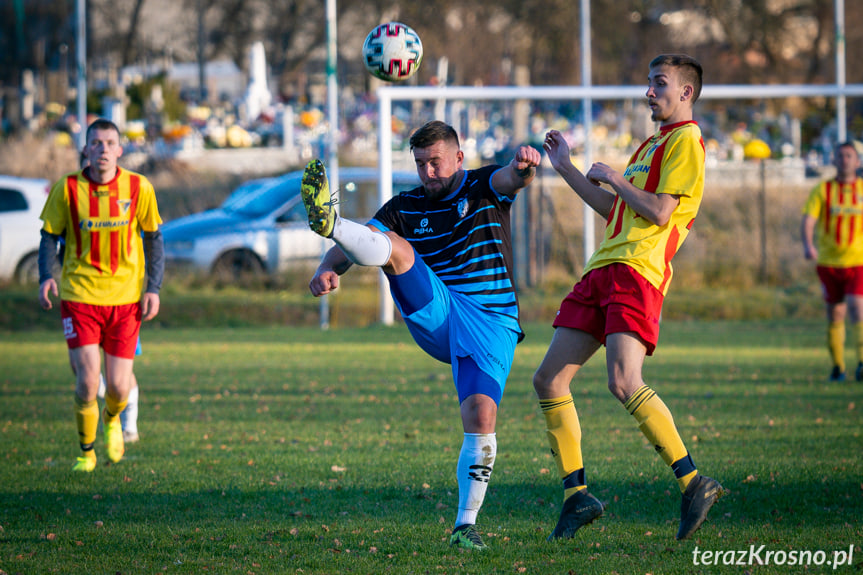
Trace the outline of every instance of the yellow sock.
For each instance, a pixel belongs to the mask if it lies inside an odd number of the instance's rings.
[[[96,437],[98,428],[99,410],[97,400],[87,402],[78,397],[76,393],[74,408],[79,441],[81,448],[85,455],[91,455],[96,456],[93,452],[93,447]]]
[[[844,348],[845,342],[845,326],[844,322],[830,322],[828,328],[828,349],[834,366],[838,366],[841,372],[845,372]]]
[[[571,394],[567,396],[539,401],[547,426],[547,435],[553,456],[557,466],[559,474],[564,484],[564,500],[577,491],[586,489],[584,477],[584,468],[580,443],[581,439],[581,429]]]
[[[697,475],[697,470],[685,447],[673,420],[672,415],[665,404],[652,389],[645,385],[638,389],[625,403],[625,407],[638,423],[641,431],[653,445],[667,465],[671,466],[679,485],[681,492],[685,490],[691,480]]]
[[[858,363],[863,361],[863,322],[857,322],[852,324],[855,336],[855,342],[856,346],[857,356]]]
[[[105,423],[113,423],[118,419],[120,414],[125,408],[128,402],[127,400],[120,402],[118,401],[110,395],[106,393],[105,398],[105,402],[104,419]]]

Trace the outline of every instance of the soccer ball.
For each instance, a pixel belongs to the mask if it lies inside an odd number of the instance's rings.
[[[423,56],[423,50],[421,40],[415,31],[407,25],[396,22],[389,22],[376,27],[367,35],[362,49],[365,66],[370,73],[380,79],[391,82],[402,81],[407,79],[414,75],[421,63]]]

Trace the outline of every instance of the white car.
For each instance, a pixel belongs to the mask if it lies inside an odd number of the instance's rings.
[[[174,270],[189,269],[209,273],[220,279],[231,280],[247,275],[255,276],[281,273],[298,264],[317,262],[326,248],[333,244],[329,239],[325,241],[309,229],[306,212],[300,197],[302,171],[295,171],[279,177],[259,179],[244,183],[227,198],[219,208],[168,221],[160,227],[165,243],[166,264]],[[338,211],[340,215],[363,223],[376,212],[378,204],[378,171],[372,168],[340,168],[339,173],[340,186]],[[393,173],[392,187],[394,195],[420,186],[416,172],[397,171]]]
[[[50,189],[49,180],[0,176],[0,281],[5,282],[14,281],[20,283],[37,283],[39,274],[38,269],[38,254],[42,222],[39,218]]]

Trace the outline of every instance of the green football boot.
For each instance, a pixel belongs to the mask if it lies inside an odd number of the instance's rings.
[[[307,165],[303,174],[301,188],[301,194],[308,216],[309,227],[316,233],[324,237],[332,237],[336,214],[334,206],[337,202],[336,198],[331,197],[328,181],[323,163],[317,159],[313,159]]]

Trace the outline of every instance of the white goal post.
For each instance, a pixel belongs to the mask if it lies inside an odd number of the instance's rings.
[[[523,100],[582,101],[585,115],[585,126],[589,128],[591,101],[596,100],[640,100],[645,98],[646,86],[556,86],[454,87],[444,86],[440,87],[382,86],[376,90],[378,101],[378,134],[379,204],[382,205],[392,197],[392,174],[393,164],[392,141],[392,101],[422,100],[444,102],[458,100],[484,101],[493,100]],[[704,85],[700,99],[771,99],[793,97],[827,97],[836,98],[843,103],[846,97],[863,97],[863,84],[839,85],[826,85]],[[379,284],[380,312],[380,322],[390,326],[394,321],[394,305],[388,289],[388,282],[381,271]],[[585,251],[587,258],[593,251],[593,234],[585,227]],[[589,146],[586,150],[585,166],[591,161]],[[845,126],[840,126],[840,135],[844,140]]]

